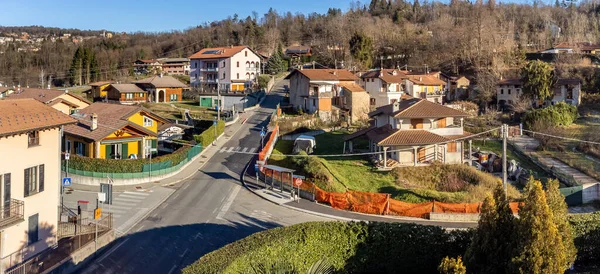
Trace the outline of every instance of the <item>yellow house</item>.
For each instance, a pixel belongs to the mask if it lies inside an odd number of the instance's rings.
[[[2,211],[0,218],[0,273],[4,273],[8,269],[15,266],[49,248],[57,243],[58,212],[61,175],[60,170],[60,127],[76,123],[76,120],[32,98],[25,99],[16,99],[0,100],[0,192],[0,207]]]
[[[90,83],[89,85],[91,88],[91,96],[94,100],[106,98],[109,87],[111,84],[111,82],[105,81],[102,81],[98,82]]]
[[[53,108],[58,110],[65,114],[69,115],[81,109],[88,107],[91,103],[82,97],[78,95],[68,92],[68,90],[63,91],[59,90],[51,89],[23,88],[18,88],[12,93],[8,95],[8,99],[23,99],[28,98],[37,100],[50,106]]]
[[[151,154],[157,146],[158,128],[169,121],[140,106],[132,106],[117,104],[95,103],[79,111],[75,116],[78,120],[78,124],[66,126],[64,130],[64,151],[77,155],[95,158],[112,159],[145,158]]]
[[[406,89],[406,93],[413,97],[429,100],[427,101],[443,104],[443,98],[445,95],[445,89],[446,83],[440,79],[430,75],[409,75],[407,80],[405,81]]]

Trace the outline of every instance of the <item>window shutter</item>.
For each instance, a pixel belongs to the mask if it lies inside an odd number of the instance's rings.
[[[29,169],[25,169],[24,172],[24,197],[28,197],[29,195]]]
[[[38,241],[38,226],[39,218],[38,214],[34,214],[28,218],[28,243],[30,244],[34,243]]]
[[[127,143],[123,143],[122,146],[122,159],[127,159],[129,155],[128,152],[128,145]]]
[[[154,139],[150,141],[152,141],[152,148],[157,148],[157,141],[158,140]]]
[[[11,173],[6,173],[8,174],[4,174],[4,206],[8,206],[10,205],[11,195]]]
[[[43,164],[38,167],[39,176],[39,187],[38,191],[41,192],[45,191],[44,190],[44,164]]]
[[[106,152],[105,159],[111,159],[112,150],[112,146],[110,145],[105,145],[106,149]]]

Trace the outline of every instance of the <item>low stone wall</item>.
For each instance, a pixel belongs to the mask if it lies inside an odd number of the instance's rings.
[[[600,184],[585,184],[583,185],[582,194],[582,203],[588,203],[596,201],[600,201]]]
[[[435,221],[439,221],[460,222],[478,222],[480,217],[480,215],[479,214],[457,213],[439,213],[431,212],[430,215],[429,219]]]

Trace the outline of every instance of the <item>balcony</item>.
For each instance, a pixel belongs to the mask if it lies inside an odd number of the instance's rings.
[[[215,68],[200,68],[200,71],[203,72],[218,72],[219,70],[219,68],[217,67],[213,67]]]
[[[452,136],[463,135],[464,133],[463,128],[459,126],[457,126],[451,125],[451,126],[443,128],[441,128],[431,129],[430,132],[443,136]]]
[[[218,81],[217,79],[200,79],[200,82],[205,83],[211,84],[215,84],[219,82]]]
[[[246,72],[259,72],[259,68],[257,67],[246,67]]]
[[[24,202],[12,198],[7,206],[0,207],[0,230],[13,225],[20,222],[24,221]]]

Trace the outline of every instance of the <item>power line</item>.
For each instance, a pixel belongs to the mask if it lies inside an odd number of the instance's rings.
[[[523,129],[524,132],[528,132],[534,134],[536,134],[549,137],[566,140],[570,141],[574,141],[576,142],[592,144],[596,145],[600,145],[600,142],[596,142],[578,139],[565,137],[548,134],[532,131]]]

